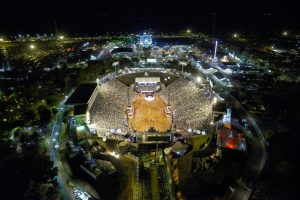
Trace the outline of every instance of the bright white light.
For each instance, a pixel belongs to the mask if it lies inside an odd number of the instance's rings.
[[[232,37],[237,38],[238,36],[238,34],[236,33],[232,35],[234,36]]]
[[[214,96],[213,101],[214,104],[217,103],[217,97],[215,97]]]
[[[0,42],[3,42],[5,40],[2,38],[0,38]]]
[[[59,39],[62,40],[66,37],[63,36],[59,36]]]
[[[213,125],[213,121],[211,121],[210,124]]]
[[[202,79],[199,75],[196,80],[197,80],[198,83],[201,83],[202,81]]]
[[[31,49],[35,49],[37,47],[33,44],[32,44],[28,47]]]
[[[107,139],[107,137],[105,136],[103,136],[102,141],[104,141],[104,143]]]
[[[191,30],[189,29],[188,28],[186,32],[188,33],[191,33]]]
[[[285,36],[289,35],[288,34],[287,30],[286,32],[285,30],[282,34]]]
[[[84,131],[85,129],[85,127],[83,126],[80,126],[76,127],[76,130],[79,131]]]

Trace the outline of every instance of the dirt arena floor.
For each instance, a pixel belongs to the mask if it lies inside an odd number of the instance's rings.
[[[165,109],[166,104],[158,94],[156,94],[154,100],[152,101],[146,101],[143,95],[138,95],[135,99],[133,103],[134,112],[133,115],[132,119],[128,120],[132,130],[137,131],[143,132],[148,131],[150,127],[154,127],[158,132],[163,132],[167,131],[170,127],[171,125],[171,121],[165,114],[164,107]]]

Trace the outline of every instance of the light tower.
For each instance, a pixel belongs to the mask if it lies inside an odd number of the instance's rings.
[[[213,60],[216,61],[217,60],[217,56],[216,55],[217,51],[218,41],[215,41],[215,45],[214,54]]]

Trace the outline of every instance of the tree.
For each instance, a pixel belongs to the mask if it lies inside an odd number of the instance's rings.
[[[54,167],[53,164],[48,155],[44,154],[39,154],[38,144],[33,145],[24,147],[22,153],[16,153],[16,145],[10,141],[7,141],[0,139],[0,150],[1,154],[0,159],[0,175],[1,179],[0,184],[0,196],[8,199],[15,200],[20,199],[24,200],[35,199],[44,199],[45,193],[52,193],[51,197],[46,199],[57,199],[57,184],[55,178],[57,174],[57,168]],[[40,190],[42,186],[44,190]]]
[[[23,116],[24,120],[27,125],[31,124],[32,122],[36,120],[37,114],[31,109],[30,109],[26,111],[25,112]]]
[[[52,113],[50,109],[47,107],[43,105],[39,106],[38,110],[40,122],[43,124],[45,124],[49,123],[52,117]]]

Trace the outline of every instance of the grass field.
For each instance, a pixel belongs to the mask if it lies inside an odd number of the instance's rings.
[[[129,123],[132,129],[132,130],[137,131],[143,132],[148,131],[151,127],[155,128],[156,131],[161,132],[165,132],[169,129],[171,125],[171,121],[166,115],[164,109],[166,105],[164,101],[162,99],[157,93],[153,101],[146,101],[143,95],[138,95],[135,99],[133,103],[133,104],[134,111],[133,118],[129,120]]]

